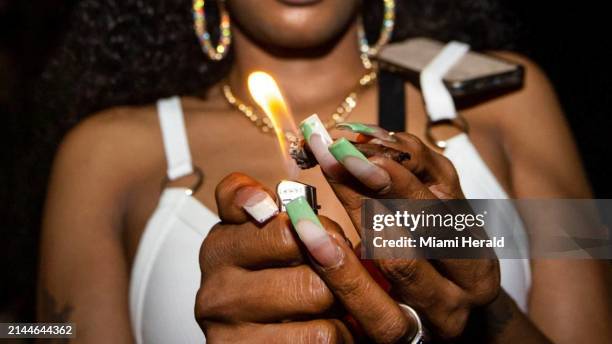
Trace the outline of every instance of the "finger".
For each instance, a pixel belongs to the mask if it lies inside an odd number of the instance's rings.
[[[376,156],[368,159],[374,164],[385,171],[389,176],[390,182],[386,188],[372,195],[381,198],[415,199],[438,199],[421,180],[412,172],[399,163],[390,159]]]
[[[396,141],[380,141],[381,145],[406,153],[410,155],[410,159],[402,161],[402,165],[409,169],[412,173],[419,177],[426,185],[443,183],[448,184],[459,185],[458,180],[458,176],[452,162],[442,155],[436,152],[420,140],[417,136],[406,133],[397,133],[393,135]]]
[[[427,174],[430,179],[441,181],[445,181],[450,178],[452,179],[456,173],[451,162],[442,155],[437,153],[422,142],[419,138],[414,135],[406,133],[391,133],[377,126],[358,123],[343,123],[336,126],[339,129],[349,130],[355,133],[368,136],[375,139],[368,142],[375,142],[382,146],[391,148],[397,151],[407,153],[411,158],[402,160],[403,164],[418,176]]]
[[[398,297],[403,303],[411,305],[420,315],[424,317],[439,336],[445,339],[455,338],[463,332],[469,313],[469,300],[467,294],[459,287],[439,273],[427,260],[419,259],[389,259],[375,261],[378,268],[392,285],[392,293]]]
[[[334,239],[327,235],[322,223],[304,199],[298,199],[286,205],[287,210],[295,230],[313,258],[315,269],[335,295],[345,307],[362,326],[367,334],[376,342],[394,342],[411,332],[415,327],[403,313],[397,304],[373,279],[349,247],[345,243]],[[337,226],[337,224],[322,218],[328,226]]]
[[[208,323],[202,326],[206,336],[207,341],[211,343],[246,343],[250,344],[254,343],[271,344],[314,343],[329,344],[349,344],[354,342],[351,334],[347,328],[341,321],[333,319],[320,319],[310,321],[298,322],[263,324],[248,323],[239,324]]]
[[[336,128],[342,130],[347,130],[357,134],[364,135],[371,138],[375,138],[379,140],[390,142],[394,142],[396,141],[392,134],[388,131],[382,128],[375,125],[366,124],[353,122],[344,122],[336,125]]]
[[[489,304],[498,294],[500,289],[500,271],[498,259],[444,259],[435,261],[435,265],[445,276],[463,289],[467,294],[472,304],[479,305]]]
[[[219,216],[222,222],[240,224],[248,221],[250,215],[257,223],[263,223],[278,213],[278,207],[276,203],[274,193],[267,189],[257,181],[246,175],[239,173],[231,173],[222,180],[217,186],[215,190],[215,194],[218,211]]]
[[[221,270],[214,274],[204,277],[196,299],[200,316],[209,320],[225,322],[274,322],[301,319],[330,312],[334,304],[334,296],[320,277],[307,264],[293,267],[268,269],[253,271],[246,271],[242,269],[229,267]],[[227,281],[233,281],[230,289],[227,285]]]
[[[264,228],[259,228],[255,224],[229,225],[219,224],[213,227],[205,239],[200,250],[200,266],[203,274],[210,272],[221,266],[233,265],[251,269],[302,264],[304,257],[286,215],[281,214],[265,224]]]
[[[371,190],[361,187],[356,187],[353,185],[338,181],[328,180],[332,189],[344,207],[356,228],[361,228],[361,214],[363,198],[407,199],[428,200],[434,200],[438,197],[410,171],[399,163],[393,160],[381,157],[370,157],[370,162],[386,172],[390,180],[389,184],[384,188],[380,190]]]
[[[340,138],[331,145],[329,146],[329,150],[336,160],[342,164],[347,171],[369,189],[377,191],[385,189],[391,181],[387,172],[379,167],[373,164],[349,141],[345,138]]]
[[[303,263],[305,259],[295,234],[288,219],[287,214],[283,213],[266,223],[262,229],[253,224],[233,225],[216,225],[209,233],[202,244],[200,254],[200,264],[203,274],[225,265],[234,265],[249,269],[259,269],[264,268],[297,265]],[[340,240],[347,240],[343,232],[335,228],[329,234]]]
[[[304,138],[322,170],[327,176],[335,180],[340,180],[346,177],[346,172],[329,151],[328,148],[332,143],[332,139],[317,115],[312,115],[304,120],[300,125],[300,130],[302,131]]]

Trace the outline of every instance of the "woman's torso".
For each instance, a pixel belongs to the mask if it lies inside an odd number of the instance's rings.
[[[274,136],[261,133],[252,123],[226,104],[219,91],[213,88],[206,101],[199,98],[182,98],[182,105],[185,117],[185,124],[194,165],[201,167],[205,175],[203,186],[193,196],[208,208],[215,212],[214,189],[218,182],[230,172],[242,172],[260,181],[271,189],[282,179],[287,177],[284,171]],[[148,159],[150,163],[145,164],[138,183],[132,186],[127,205],[125,235],[127,255],[131,264],[137,250],[141,235],[159,200],[162,181],[165,177],[166,164],[159,127],[150,124],[146,126],[156,131],[148,140],[158,138],[158,142],[151,142]],[[495,121],[496,113],[487,113],[487,106],[468,109],[461,112],[470,124],[470,139],[491,171],[508,194],[513,195],[509,174],[509,166]],[[357,241],[358,237],[347,215],[318,169],[314,168],[300,173],[299,180],[317,187],[319,201],[323,206],[321,213],[337,221],[346,230],[350,240]],[[426,117],[420,94],[413,86],[406,86],[408,131],[426,141],[424,137]],[[370,88],[360,95],[357,108],[348,120],[366,123],[377,123],[376,104],[377,102],[375,88]],[[157,110],[152,106],[143,120],[157,122]],[[188,186],[192,184],[194,177],[187,177],[170,184],[176,186]],[[445,130],[441,128],[437,134],[441,137],[455,135],[453,129]]]
[[[204,170],[204,185],[193,197],[187,195],[184,188],[170,186],[163,191],[162,197],[158,200],[163,175],[156,171],[146,172],[131,199],[138,206],[128,213],[126,234],[129,260],[133,263],[130,285],[130,308],[134,331],[139,342],[163,342],[167,340],[183,342],[198,342],[204,338],[193,317],[193,307],[199,282],[198,255],[200,243],[217,220],[213,196],[215,185],[228,173],[236,171],[248,174],[271,188],[280,180],[286,177],[274,137],[262,134],[245,119],[231,109],[213,92],[208,101],[189,98],[174,103],[178,109],[173,118],[184,118],[193,163]],[[455,136],[445,153],[456,164],[466,196],[470,198],[504,198],[511,192],[506,175],[507,170],[501,145],[494,140],[494,121],[482,111],[466,112],[466,116],[472,127],[471,137],[493,175],[481,163],[479,155],[464,135]],[[317,187],[320,204],[324,207],[321,213],[339,222],[353,242],[359,239],[344,211],[318,169],[312,169],[301,173],[299,180]],[[502,284],[522,308],[526,308],[526,297],[530,282],[530,274],[527,261],[501,261]],[[406,91],[409,102],[409,131],[421,137],[425,127],[425,116],[419,94],[409,86]],[[360,102],[362,109],[371,109],[376,102],[375,93],[371,90],[361,95]],[[351,121],[375,123],[372,113],[363,110],[353,114]],[[164,157],[162,164],[151,164],[165,172],[167,163]],[[182,180],[178,185],[191,185],[194,180]],[[164,138],[167,144],[181,134]]]

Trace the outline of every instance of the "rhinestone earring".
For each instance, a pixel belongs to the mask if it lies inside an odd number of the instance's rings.
[[[218,2],[220,17],[220,37],[218,45],[214,46],[211,42],[211,36],[207,29],[205,10],[205,0],[193,0],[194,29],[199,40],[203,51],[212,61],[220,61],[227,55],[231,41],[230,18],[225,6],[224,0],[219,0]]]
[[[372,64],[370,57],[377,55],[381,48],[387,44],[390,41],[395,23],[395,0],[383,0],[384,10],[384,14],[380,36],[374,46],[370,46],[366,36],[362,18],[359,26],[358,33],[359,44],[362,62],[366,68],[371,68]]]

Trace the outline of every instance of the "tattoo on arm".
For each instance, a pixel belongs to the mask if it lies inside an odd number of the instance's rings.
[[[68,323],[74,308],[69,304],[67,304],[60,306],[55,298],[47,289],[43,289],[40,301],[40,320],[47,322],[60,323]],[[55,338],[51,339],[44,339],[44,343],[60,344],[69,343],[70,338]]]

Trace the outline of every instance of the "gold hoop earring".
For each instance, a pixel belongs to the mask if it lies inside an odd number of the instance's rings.
[[[207,29],[205,10],[205,0],[193,0],[194,29],[199,40],[203,51],[207,54],[210,59],[214,61],[220,61],[227,55],[231,41],[230,19],[228,13],[225,8],[224,0],[219,0],[218,2],[220,17],[220,35],[219,44],[215,46],[211,42],[211,37]]]
[[[368,68],[372,68],[372,63],[369,58],[377,55],[381,48],[387,44],[390,41],[395,24],[395,0],[383,0],[384,9],[384,13],[381,31],[378,40],[374,46],[370,46],[365,33],[365,29],[363,23],[363,19],[360,18],[360,24],[358,30],[358,35],[361,57],[365,67]]]

